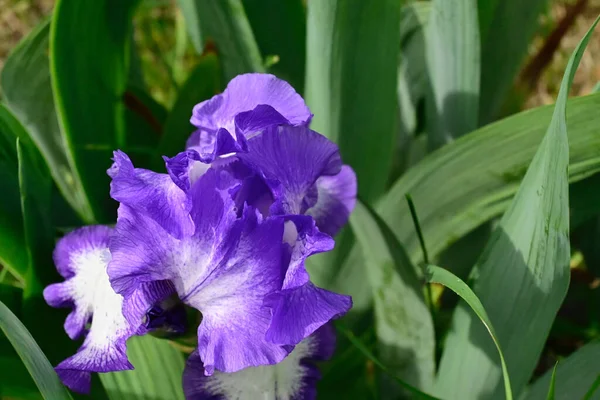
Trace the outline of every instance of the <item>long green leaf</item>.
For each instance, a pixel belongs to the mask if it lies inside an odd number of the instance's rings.
[[[566,100],[574,74],[597,19],[571,56],[565,72],[552,118],[546,134],[509,208],[495,230],[475,269],[477,273],[473,287],[497,329],[497,338],[504,352],[515,393],[520,393],[531,377],[554,320],[567,292],[570,276],[569,266],[570,252],[569,240],[568,165],[568,147],[566,117]],[[450,399],[464,399],[484,397],[492,399],[501,398],[503,390],[500,383],[501,370],[486,332],[473,324],[474,315],[461,303],[454,314],[452,328],[447,339],[438,374],[437,391]]]
[[[480,123],[489,123],[496,117],[509,91],[527,53],[531,39],[536,31],[538,19],[548,0],[478,0],[479,16],[479,22],[481,34],[481,86]]]
[[[5,64],[0,77],[0,84],[7,106],[23,124],[27,132],[42,154],[59,189],[67,201],[84,221],[89,222],[93,221],[93,214],[77,175],[75,175],[67,157],[63,137],[60,130],[56,114],[50,79],[50,72],[48,56],[48,49],[50,25],[49,20],[44,22],[31,33],[12,51]]]
[[[482,303],[475,293],[459,278],[450,272],[437,266],[429,265],[426,272],[426,278],[428,282],[441,284],[447,287],[458,295],[467,303],[470,308],[477,316],[483,324],[495,346],[499,356],[502,370],[505,395],[507,400],[512,399],[512,392],[510,380],[505,360],[497,335],[490,319]],[[449,393],[444,393],[445,398]],[[471,398],[469,393],[467,398]]]
[[[111,400],[171,400],[184,399],[181,380],[185,363],[183,355],[165,340],[158,339],[147,335],[129,339],[127,344],[128,350],[128,358],[136,369],[129,371],[123,371],[100,374],[101,381]]]
[[[358,176],[360,196],[367,202],[372,202],[382,194],[387,183],[396,139],[398,116],[396,92],[397,88],[397,70],[400,45],[399,40],[400,2],[394,0],[358,1],[331,0],[327,1],[312,1],[308,3],[306,101],[315,115],[311,127],[339,144],[344,161],[353,167]]]
[[[427,38],[427,64],[433,93],[428,98],[429,148],[434,149],[442,146],[454,139],[473,130],[478,126],[479,112],[480,45],[477,11],[477,0],[433,0]]]
[[[550,378],[550,383],[546,400],[555,400],[555,390],[556,374],[556,370],[558,363],[556,363],[552,371],[551,380]]]
[[[596,391],[586,398],[587,394],[597,381],[600,376],[600,364],[597,362],[600,357],[600,342],[596,341],[584,346],[568,357],[560,362],[556,368],[556,377],[555,400],[588,399],[600,399],[600,391]],[[535,381],[520,400],[544,400],[553,375],[553,371],[548,371],[547,373]]]
[[[9,340],[17,351],[23,362],[29,371],[38,387],[45,399],[54,400],[71,399],[71,397],[66,389],[61,383],[59,379],[48,360],[25,327],[4,304],[0,301],[0,327]]]
[[[552,105],[523,112],[477,130],[434,152],[405,173],[376,207],[377,212],[386,221],[406,250],[414,264],[421,262],[422,257],[417,237],[415,236],[410,214],[404,197],[406,193],[410,193],[418,207],[421,224],[431,258],[436,259],[440,253],[462,237],[487,221],[498,216],[507,209],[550,121]],[[598,185],[593,181],[590,186],[583,179],[600,171],[600,156],[596,149],[600,147],[600,138],[597,128],[600,123],[600,115],[596,112],[600,106],[600,94],[568,100],[567,117],[569,121],[569,181],[581,187],[578,191],[585,197]],[[371,294],[363,268],[360,250],[355,247],[329,286],[353,295],[354,311],[365,310],[371,303]],[[584,213],[589,217],[598,211],[597,204],[589,204]],[[579,220],[588,218],[580,215]]]
[[[223,69],[224,83],[239,74],[250,72],[264,72],[263,61],[251,27],[249,23],[241,0],[225,0],[221,1],[203,0],[177,0],[184,12],[194,12],[194,17],[187,17],[188,23],[192,23],[190,18],[194,18],[195,24],[199,24],[201,28],[192,27],[193,31],[201,30],[205,40],[211,39],[215,42],[219,55],[219,59]]]
[[[422,286],[406,254],[389,229],[381,219],[359,201],[349,220],[355,236],[361,247],[364,258],[364,266],[373,292],[375,311],[375,321],[379,347],[380,358],[394,374],[411,384],[425,391],[430,390],[433,380],[434,372],[435,340],[432,319],[423,296]],[[387,398],[394,397],[392,389],[388,388],[383,390]]]
[[[23,138],[27,141],[27,134],[22,126],[14,116],[4,105],[0,105],[0,189],[4,195],[0,204],[0,264],[6,269],[19,281],[24,285],[27,268],[27,258],[23,227],[19,189],[18,174],[18,161],[16,149],[16,138]]]
[[[268,71],[289,82],[299,93],[303,92],[304,87],[306,56],[306,13],[302,0],[244,0],[243,4],[259,48],[264,57],[277,56],[275,64],[268,67]]]
[[[191,73],[179,91],[177,99],[166,120],[161,140],[158,147],[155,162],[155,167],[164,167],[164,164],[159,156],[163,155],[171,157],[184,149],[187,140],[191,134],[194,128],[189,122],[193,107],[202,101],[211,98],[218,90],[220,85],[219,72],[219,68],[216,56],[213,54],[208,54],[201,59],[199,63]]]
[[[54,97],[70,163],[76,167],[75,177],[82,182],[87,200],[91,204],[95,220],[102,222],[114,220],[114,204],[108,196],[109,179],[105,171],[110,167],[112,150],[125,147],[125,109],[123,101],[129,69],[128,62],[133,13],[138,0],[96,0],[88,3],[75,0],[57,0],[50,35],[50,63]]]

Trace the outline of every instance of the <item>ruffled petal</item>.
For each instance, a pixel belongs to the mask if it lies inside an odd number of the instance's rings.
[[[114,164],[107,172],[112,179],[111,186],[111,197],[119,202],[147,215],[154,220],[169,233],[178,238],[191,235],[195,229],[189,217],[191,202],[185,192],[173,181],[169,175],[156,173],[145,169],[135,168],[126,154],[120,151],[114,151]]]
[[[183,380],[184,391],[187,400],[220,399],[232,400],[237,399],[292,400],[308,400],[316,398],[316,384],[320,378],[320,374],[313,361],[321,361],[329,359],[332,355],[335,347],[335,333],[331,325],[326,325],[304,340],[279,364],[247,368],[235,373],[228,373],[216,372],[211,376],[206,376],[204,366],[198,352],[194,352],[188,360],[184,371]]]
[[[322,176],[317,179],[316,184],[318,194],[316,204],[307,210],[306,214],[313,216],[320,231],[335,236],[346,223],[356,203],[357,189],[357,182],[355,173],[348,165],[344,165],[339,173],[333,176]]]
[[[272,320],[266,335],[266,339],[271,342],[284,345],[295,345],[311,334],[316,330],[330,321],[343,315],[351,309],[352,303],[351,297],[331,292],[317,287],[312,284],[308,273],[305,268],[305,260],[311,255],[331,250],[334,244],[333,239],[316,228],[314,220],[307,216],[290,216],[285,223],[285,228],[284,240],[291,245],[290,260],[282,289],[266,296],[264,305],[272,310]]]
[[[234,120],[237,114],[255,109],[258,105],[267,105],[271,107],[293,125],[300,125],[309,123],[312,115],[301,96],[286,82],[270,74],[251,73],[239,75],[231,80],[223,93],[199,104],[194,107],[191,123],[206,132],[214,134],[220,128],[226,128],[232,135],[236,133]],[[266,124],[271,125],[273,121],[265,121]],[[209,141],[205,139],[205,143]]]
[[[225,183],[232,180],[226,172],[210,169],[191,187],[190,194],[193,201],[191,216],[196,228],[194,235],[180,240],[171,236],[154,221],[124,205],[120,205],[116,233],[110,243],[113,259],[109,267],[111,282],[116,291],[127,295],[144,283],[163,280],[171,281],[182,301],[202,311],[203,319],[198,331],[199,348],[208,373],[216,369],[229,372],[251,366],[278,362],[292,350],[287,346],[276,345],[265,340],[265,334],[270,322],[270,311],[262,305],[266,295],[280,288],[283,282],[282,253],[283,219],[262,220],[253,208],[247,206],[239,217],[228,186],[221,181],[224,173]]]
[[[158,301],[173,292],[172,288],[162,283],[157,283],[147,287],[143,287],[124,303],[123,297],[115,292],[110,285],[106,269],[111,256],[108,247],[111,229],[104,226],[90,226],[73,231],[58,242],[54,255],[57,267],[69,272],[69,278],[64,282],[48,286],[44,291],[45,300],[52,306],[72,306],[73,310],[65,322],[65,329],[71,338],[77,338],[86,332],[86,325],[91,319],[91,325],[83,343],[77,353],[60,363],[56,368],[58,374],[66,385],[75,391],[84,392],[89,391],[91,372],[103,372],[129,369],[133,368],[127,359],[125,342],[128,338],[139,331],[144,322],[145,313]],[[124,315],[123,308],[132,310],[129,316]]]
[[[304,126],[294,127],[285,125],[268,127],[263,131],[248,138],[248,152],[238,154],[238,158],[263,176],[273,191],[275,200],[272,210],[273,214],[303,214],[318,202],[318,190],[315,184],[320,177],[337,175],[340,171],[342,166],[341,160],[337,146],[326,138]]]

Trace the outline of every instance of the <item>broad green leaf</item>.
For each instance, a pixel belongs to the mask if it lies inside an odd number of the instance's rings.
[[[92,207],[94,219],[101,222],[114,221],[114,202],[109,199],[109,179],[106,173],[111,163],[112,151],[117,148],[124,148],[126,144],[125,127],[125,107],[123,101],[129,69],[128,63],[132,24],[131,19],[138,0],[99,0],[91,2],[83,2],[76,0],[58,0],[55,6],[50,35],[50,60],[52,83],[59,122],[63,132],[69,160],[75,167],[75,179],[81,180],[87,198]]]
[[[84,221],[89,222],[93,221],[92,209],[84,193],[83,189],[68,160],[64,144],[64,140],[57,120],[50,79],[50,73],[48,51],[50,24],[48,19],[39,26],[23,40],[19,44],[11,53],[7,60],[0,77],[0,84],[7,106],[23,124],[27,132],[42,154],[59,189],[67,201]]]
[[[481,37],[481,84],[480,95],[481,101],[479,111],[480,123],[489,123],[497,117],[499,110],[509,91],[527,53],[532,38],[537,29],[539,17],[549,0],[478,0],[479,18]]]
[[[145,400],[149,399],[158,400],[171,400],[184,399],[182,384],[182,376],[185,363],[182,353],[172,346],[168,341],[159,339],[148,335],[131,337],[127,343],[127,355],[135,370],[123,371],[100,374],[100,378],[110,400]]]
[[[306,100],[314,115],[311,127],[339,144],[344,162],[351,165],[357,174],[359,185],[359,194],[368,204],[382,195],[388,181],[398,126],[397,92],[400,20],[400,2],[395,0],[357,1],[331,0],[329,1],[308,1]]]
[[[478,125],[479,115],[480,43],[477,10],[477,0],[433,0],[427,34],[427,67],[430,77],[432,94],[427,98],[429,132],[429,148],[434,149],[442,146],[456,138],[475,129]]]
[[[502,371],[504,386],[505,396],[507,400],[512,399],[512,392],[510,380],[505,360],[496,332],[488,315],[482,303],[475,293],[470,289],[468,285],[459,278],[450,272],[437,266],[429,265],[426,272],[426,278],[428,282],[441,284],[453,291],[465,302],[476,315],[483,324],[488,334],[491,338],[496,348],[500,360]],[[445,398],[449,393],[444,393]]]
[[[45,399],[59,400],[66,399],[71,399],[71,397],[66,389],[62,384],[48,360],[22,323],[16,317],[1,301],[0,304],[0,327],[18,353],[34,380]]]
[[[566,118],[566,100],[574,74],[597,20],[575,50],[568,63],[548,130],[509,208],[494,231],[477,265],[473,289],[483,304],[496,328],[498,340],[504,352],[515,394],[522,391],[532,375],[557,313],[566,295],[570,277],[569,265],[570,257],[569,235],[568,168],[569,161]],[[502,397],[501,369],[493,351],[493,345],[485,331],[474,325],[474,315],[461,303],[455,312],[440,364],[436,386],[438,393],[444,393],[448,399],[466,399],[483,397],[493,399]]]
[[[26,139],[27,134],[22,126],[14,116],[4,105],[0,105],[0,189],[3,195],[0,205],[0,264],[5,268],[23,285],[27,268],[27,260],[20,201],[18,175],[18,162],[16,148],[16,140],[20,137]]]
[[[180,6],[184,12],[194,12],[196,23],[200,25],[203,36],[205,40],[211,39],[215,42],[219,56],[219,60],[223,70],[224,84],[237,75],[249,72],[264,72],[263,61],[251,27],[249,23],[241,0],[225,0],[221,1],[203,0],[177,0]],[[192,28],[199,31],[200,28]]]
[[[259,48],[263,57],[276,57],[276,62],[271,66],[267,68],[268,71],[289,82],[299,93],[303,92],[304,87],[306,56],[306,13],[302,0],[243,0],[243,4]]]
[[[174,105],[165,122],[163,133],[154,161],[157,168],[164,168],[164,163],[160,157],[165,156],[172,157],[185,149],[185,145],[194,128],[189,121],[192,114],[192,110],[195,105],[211,97],[218,92],[220,84],[219,67],[217,59],[214,54],[206,54],[200,61],[181,88]]]
[[[564,400],[579,399],[583,400],[592,399],[600,399],[600,390],[596,390],[600,375],[600,364],[597,362],[600,357],[600,342],[596,341],[587,344],[568,357],[561,361],[555,369],[556,373],[555,382],[555,400]],[[521,400],[541,400],[545,399],[553,374],[552,370],[547,373],[535,381],[521,398]],[[591,390],[592,392],[589,397],[585,397]]]
[[[394,374],[414,386],[426,391],[432,388],[435,366],[435,339],[432,319],[423,296],[422,286],[416,275],[415,270],[403,249],[384,222],[371,210],[358,201],[350,219],[350,224],[361,247],[364,259],[364,267],[373,292],[375,312],[375,325],[377,334],[380,359]],[[392,397],[392,388],[383,389],[386,398]]]
[[[479,129],[432,153],[404,174],[377,205],[376,212],[386,221],[406,250],[415,265],[422,261],[422,256],[405,198],[406,192],[411,194],[417,206],[422,229],[431,258],[435,261],[441,252],[465,235],[491,219],[500,215],[507,209],[550,121],[552,105],[523,112]],[[576,182],[583,199],[596,190],[597,180],[588,184],[586,178],[600,171],[600,156],[597,150],[600,146],[600,135],[598,135],[600,95],[596,94],[569,100],[567,110],[569,125],[569,182]],[[330,287],[352,295],[355,311],[363,310],[370,305],[371,297],[358,248],[351,252]],[[594,203],[586,206],[580,221],[598,213],[598,206]]]

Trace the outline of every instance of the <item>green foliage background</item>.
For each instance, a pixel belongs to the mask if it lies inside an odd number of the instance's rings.
[[[3,0],[4,38],[26,25],[36,25],[3,60],[1,75],[0,134],[0,306],[0,397],[10,399],[70,399],[51,368],[78,347],[61,330],[66,311],[50,309],[40,296],[44,286],[59,279],[50,258],[56,238],[75,227],[92,223],[115,223],[115,203],[109,198],[107,170],[113,148],[129,152],[137,165],[163,172],[161,157],[181,152],[192,129],[188,121],[193,105],[220,92],[231,78],[243,72],[270,72],[290,82],[303,95],[315,116],[311,127],[339,144],[343,157],[357,172],[360,202],[332,252],[310,258],[309,271],[316,284],[353,296],[354,310],[336,324],[339,342],[334,358],[321,366],[320,398],[527,399],[600,399],[600,364],[598,360],[600,329],[600,95],[596,91],[599,70],[584,54],[585,46],[598,47],[590,26],[598,12],[594,1],[562,1],[558,16],[556,3],[543,0],[326,0],[93,0],[21,1]],[[183,362],[195,344],[146,336],[128,341],[129,356],[136,370],[94,377],[93,399],[180,399]],[[585,29],[568,18],[570,14],[587,16]],[[551,45],[556,35],[572,52]],[[566,38],[560,29],[575,26]],[[568,99],[572,84],[578,96]],[[583,74],[574,76],[581,61]]]

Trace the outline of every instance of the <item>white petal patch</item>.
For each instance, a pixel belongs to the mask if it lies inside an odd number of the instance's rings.
[[[72,254],[71,263],[75,275],[67,281],[77,310],[92,316],[91,326],[82,348],[79,352],[69,359],[69,366],[90,367],[94,370],[100,370],[120,356],[113,353],[116,343],[120,338],[128,336],[129,326],[122,312],[123,297],[115,292],[110,285],[106,268],[111,257],[108,248],[88,248]]]
[[[301,364],[301,360],[314,354],[318,345],[317,339],[312,335],[297,345],[290,355],[278,364],[265,366],[247,368],[235,373],[224,373],[216,371],[212,376],[206,378],[203,389],[206,394],[213,395],[220,395],[229,400],[255,399],[274,400],[292,400],[303,388],[303,379],[309,372],[310,367]]]

